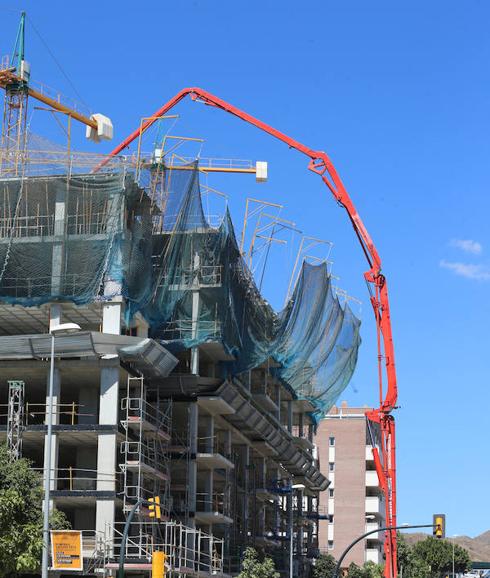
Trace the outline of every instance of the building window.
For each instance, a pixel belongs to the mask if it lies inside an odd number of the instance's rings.
[[[328,548],[329,550],[333,550],[334,548],[334,541],[332,540],[328,540]]]
[[[333,462],[329,462],[329,472],[334,472],[335,470],[335,463]]]
[[[334,497],[334,488],[329,488],[329,497],[332,498]]]
[[[335,437],[329,437],[329,446],[334,447],[335,445]]]

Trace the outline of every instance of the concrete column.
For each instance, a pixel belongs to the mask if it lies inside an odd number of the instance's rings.
[[[55,327],[61,324],[62,320],[62,307],[60,303],[54,303],[50,305],[49,312],[49,332]]]
[[[102,332],[105,333],[119,335],[121,331],[121,313],[122,303],[119,301],[113,301],[103,304],[103,313]]]
[[[214,417],[212,416],[202,415],[199,420],[200,424],[202,427],[201,431],[203,437],[202,441],[199,445],[198,451],[204,450],[204,453],[215,453],[214,434],[215,436],[214,425]]]
[[[293,422],[293,404],[291,399],[287,403],[287,428],[290,434],[291,432],[292,434]]]
[[[208,511],[214,511],[213,501],[214,481],[214,472],[212,469],[204,472],[204,496],[202,496],[204,504],[203,505],[203,510]]]
[[[104,359],[100,374],[99,424],[117,426],[119,414],[119,374],[120,370],[118,357],[114,355],[114,359]],[[117,441],[115,433],[101,433],[98,437],[97,462],[97,491],[116,491],[115,475],[117,470]],[[107,530],[109,525],[113,527],[115,520],[115,499],[102,500],[98,498],[96,506],[96,529],[99,540],[104,534],[107,540],[112,541],[113,532]],[[102,328],[104,333],[115,334],[120,334],[121,302],[110,302],[103,305],[103,319]]]
[[[298,436],[301,437],[303,437],[304,433],[304,415],[303,413],[299,413],[299,432]]]
[[[60,181],[60,185],[57,187],[54,214],[54,241],[52,247],[51,278],[51,293],[54,295],[60,295],[62,288],[61,280],[64,267],[64,252],[65,230],[66,206],[66,199],[67,189]]]
[[[199,327],[200,303],[200,294],[199,290],[200,284],[199,278],[200,262],[200,255],[196,252],[193,259],[193,268],[194,274],[193,283],[194,289],[192,295],[192,340],[197,339]],[[191,373],[195,375],[199,375],[199,347],[197,346],[191,348]]]
[[[190,458],[188,461],[188,483],[189,493],[188,491],[189,501],[188,507],[189,515],[189,520],[186,522],[188,526],[195,527],[195,520],[194,516],[196,509],[197,475],[197,462],[196,458],[197,450],[198,424],[198,407],[197,402],[191,402],[189,405],[189,446]]]
[[[276,413],[276,417],[279,422],[280,422],[281,418],[281,388],[280,384],[276,384],[275,387],[275,402],[278,408]]]
[[[232,439],[231,430],[225,430],[224,432],[223,430],[223,435],[224,449],[226,457],[230,458],[231,460],[232,450]]]
[[[258,487],[262,488],[266,488],[267,486],[267,473],[266,458],[261,457],[257,459],[257,464],[258,478],[259,482]]]
[[[116,425],[118,421],[119,395],[119,362],[115,360],[114,365],[101,368],[99,424]],[[98,437],[97,462],[97,491],[116,491],[115,475],[117,470],[117,441],[115,433],[101,433]],[[113,526],[115,519],[115,499],[97,500],[96,509],[96,528],[99,537],[106,533],[108,524]],[[110,533],[106,538],[110,539]]]

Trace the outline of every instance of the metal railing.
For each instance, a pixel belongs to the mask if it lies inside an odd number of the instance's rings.
[[[183,288],[190,288],[195,285],[202,286],[207,286],[220,285],[222,280],[222,265],[203,265],[198,268],[179,268],[179,270],[173,274],[166,272],[162,273],[159,280],[158,287],[174,285]]]
[[[201,512],[210,512],[225,515],[229,515],[230,505],[229,497],[224,493],[214,492],[210,497],[209,493],[199,492],[196,495],[196,511]]]
[[[128,565],[133,560],[146,560],[150,563],[153,551],[164,551],[167,557],[165,562],[172,571],[181,573],[200,572],[217,575],[223,574],[223,540],[196,529],[187,527],[177,522],[167,522],[160,524],[151,524],[134,522],[131,526],[131,533],[128,538],[125,549],[125,558]],[[105,544],[107,561],[118,561],[121,554],[121,545],[123,533],[123,523],[106,526]]]
[[[42,295],[48,295],[52,293],[55,286],[56,292],[68,296],[75,296],[83,292],[94,283],[94,275],[71,273],[66,273],[60,276],[12,277],[3,277],[1,281],[2,294],[11,297],[34,297]]]
[[[145,464],[153,469],[166,475],[168,475],[168,461],[165,455],[159,454],[154,447],[151,446],[154,440],[147,440],[146,442],[138,441],[125,441],[121,442],[121,453],[126,455],[126,467],[140,464]]]
[[[205,337],[208,339],[214,339],[218,340],[221,334],[221,322],[217,319],[211,321],[199,320],[195,323],[190,319],[182,319],[177,321],[168,322],[163,325],[162,338],[169,341],[173,340],[192,339],[198,339]]]
[[[56,416],[60,425],[77,425],[81,417],[86,418],[94,418],[84,423],[97,423],[97,415],[94,413],[88,413],[79,410],[85,406],[76,402],[64,403],[53,404],[53,417]],[[47,418],[47,404],[37,403],[25,403],[24,421],[23,426],[36,425],[42,425],[46,424]],[[8,408],[8,404],[0,404],[0,424],[6,423],[8,415],[6,412],[2,412],[2,408]]]
[[[231,458],[231,453],[228,449],[225,443],[217,436],[211,436],[207,437],[198,437],[197,442],[198,453],[219,454],[229,459]]]
[[[149,424],[169,435],[171,430],[171,417],[169,413],[165,413],[159,410],[157,407],[140,397],[126,397],[121,400],[121,409],[126,412],[126,418],[128,425],[132,422],[137,424],[141,421],[145,421]]]

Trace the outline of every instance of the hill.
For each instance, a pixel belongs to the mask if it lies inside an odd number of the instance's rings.
[[[455,543],[464,548],[468,551],[472,561],[490,561],[490,530],[489,530],[473,538],[466,536],[456,536],[454,539]],[[412,545],[421,540],[426,538],[428,534],[420,533],[403,533],[404,536],[408,544]],[[452,537],[448,538],[452,541]]]

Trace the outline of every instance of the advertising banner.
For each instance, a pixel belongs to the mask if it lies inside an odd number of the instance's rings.
[[[83,571],[82,532],[73,530],[61,530],[59,531],[51,531],[52,570],[60,570]]]

